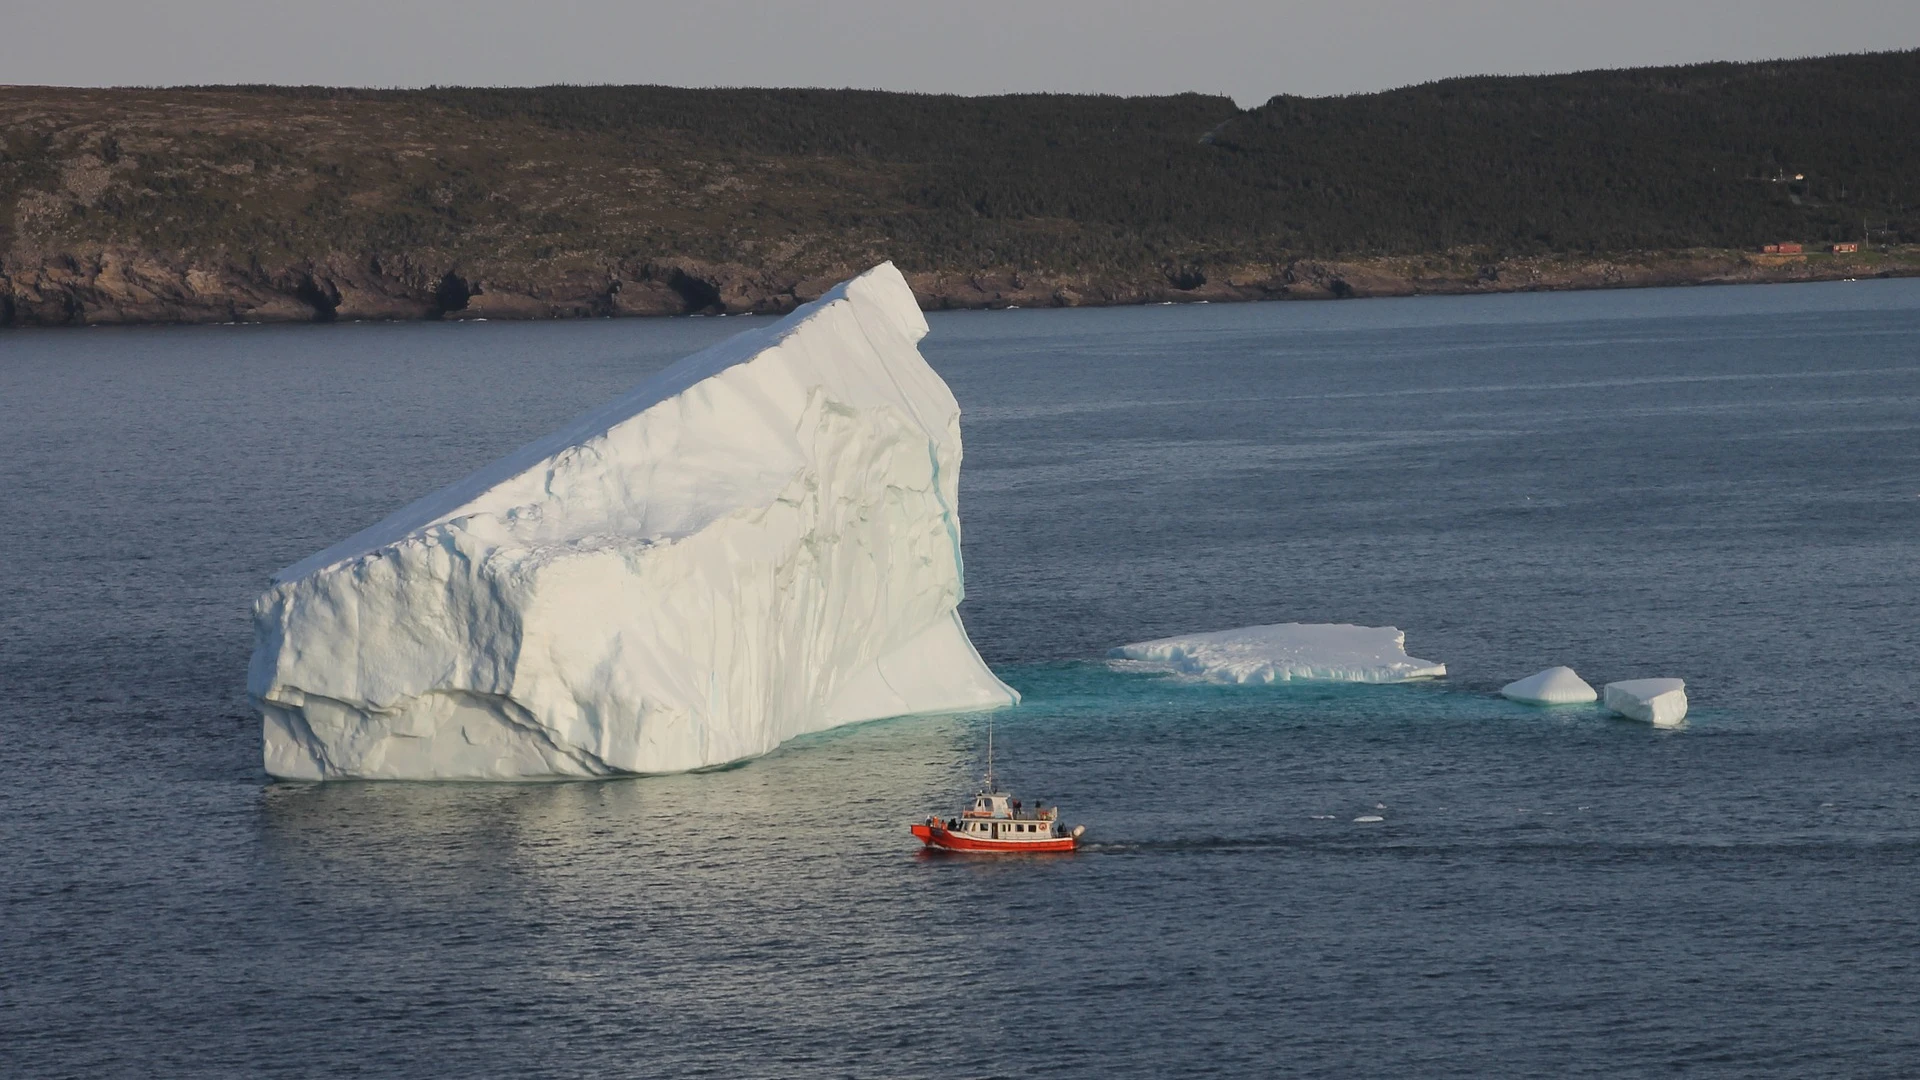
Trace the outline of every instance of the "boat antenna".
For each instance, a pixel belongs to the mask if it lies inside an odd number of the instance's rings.
[[[986,791],[990,794],[995,790],[993,776],[993,750],[994,722],[993,713],[989,712],[989,732],[987,766],[985,778]]]

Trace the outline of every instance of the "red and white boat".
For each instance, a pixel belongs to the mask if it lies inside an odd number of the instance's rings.
[[[1085,825],[1067,826],[1058,821],[1058,807],[1025,807],[1009,793],[995,790],[992,766],[992,727],[989,723],[988,767],[983,788],[974,798],[973,803],[957,817],[943,818],[935,814],[911,826],[911,831],[929,850],[1011,853],[1068,852],[1075,851],[1085,830]]]
[[[930,849],[967,852],[1069,852],[1075,850],[1085,829],[1084,825],[1068,827],[1058,821],[1058,808],[1033,808],[1024,812],[1008,793],[986,790],[976,795],[973,805],[956,818],[942,819],[934,815],[911,826],[912,833]]]

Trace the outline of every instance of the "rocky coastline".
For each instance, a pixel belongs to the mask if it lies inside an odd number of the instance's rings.
[[[1218,96],[1003,95],[978,98],[855,91],[624,86],[386,90],[270,86],[127,88],[0,86],[0,327],[784,313],[877,262],[894,261],[926,309],[1020,308],[1394,296],[1819,280],[1920,274],[1912,105],[1920,89],[1920,50],[1789,62],[1466,80],[1326,100],[1280,96],[1252,109]]]
[[[777,269],[679,259],[616,262],[590,271],[505,266],[477,274],[411,257],[345,256],[266,267],[253,261],[214,263],[117,248],[0,262],[0,327],[459,319],[530,319],[707,314],[782,313],[813,299],[856,266],[806,276]],[[1468,294],[1696,285],[1778,283],[1920,275],[1920,245],[1878,251],[1776,255],[1709,249],[1596,256],[1552,256],[1479,262],[1469,257],[1422,256],[1292,260],[1280,263],[1124,275],[994,268],[972,271],[906,270],[921,307],[929,310],[1097,306]]]

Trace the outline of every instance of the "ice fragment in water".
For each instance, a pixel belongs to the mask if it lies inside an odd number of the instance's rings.
[[[1606,708],[1622,716],[1664,727],[1678,727],[1686,715],[1688,704],[1684,680],[1672,678],[1654,678],[1607,683],[1604,688],[1604,704]]]
[[[1304,680],[1386,683],[1446,675],[1445,664],[1409,657],[1404,650],[1405,635],[1395,627],[1369,627],[1347,624],[1287,624],[1266,625],[1178,636],[1125,645],[1112,651],[1115,658],[1139,662],[1152,668],[1228,683],[1267,683]]]
[[[1518,702],[1546,705],[1588,703],[1596,701],[1598,696],[1593,688],[1579,677],[1570,667],[1561,666],[1544,670],[1536,674],[1506,685],[1499,691],[1502,696]]]

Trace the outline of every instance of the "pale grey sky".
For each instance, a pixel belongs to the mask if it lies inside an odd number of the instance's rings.
[[[1920,0],[1159,0],[973,0],[969,2],[713,0],[324,0],[0,0],[0,83],[99,85],[260,82],[387,86],[577,83],[860,87],[974,94],[1021,91],[1156,93],[1190,90],[1226,93],[1249,105],[1281,92],[1315,95],[1368,91],[1462,74],[1551,72],[1606,67],[1801,56],[1920,46]]]

